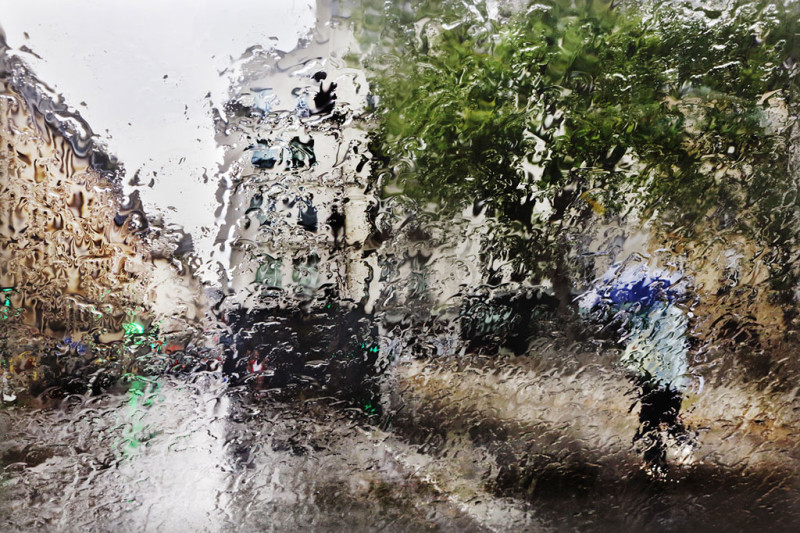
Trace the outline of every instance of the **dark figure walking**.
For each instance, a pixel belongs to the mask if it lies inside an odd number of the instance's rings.
[[[688,318],[678,306],[674,305],[679,293],[668,276],[654,276],[641,269],[615,274],[610,282],[584,296],[581,307],[617,323],[622,323],[620,341],[626,345],[621,362],[630,372],[637,389],[638,402],[641,406],[638,429],[633,440],[642,450],[646,470],[655,477],[664,478],[667,471],[667,452],[672,441],[685,457],[678,457],[682,461],[687,461],[691,452],[692,441],[679,416],[684,391],[688,385],[688,344],[686,337]]]

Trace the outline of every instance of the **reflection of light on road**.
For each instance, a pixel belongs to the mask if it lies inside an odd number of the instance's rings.
[[[141,422],[141,417],[153,403],[153,397],[160,387],[155,379],[150,379],[140,376],[130,377],[130,386],[128,393],[127,409],[123,416],[122,433],[118,446],[124,457],[132,457],[142,445],[143,439],[147,440],[143,433],[148,428]]]
[[[224,460],[225,420],[228,414],[228,399],[224,397],[225,385],[216,377],[200,375],[187,382],[133,378],[128,394],[129,400],[120,410],[121,434],[117,450],[120,455],[119,470],[128,493],[125,498],[131,505],[132,512],[125,519],[146,531],[214,531],[219,529],[220,507],[226,480],[221,464]]]

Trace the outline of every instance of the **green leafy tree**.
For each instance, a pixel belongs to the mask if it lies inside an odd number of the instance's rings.
[[[798,5],[774,1],[737,2],[724,11],[697,10],[680,2],[642,6],[583,0],[549,0],[490,20],[485,12],[467,10],[463,4],[427,1],[363,11],[375,19],[363,25],[379,43],[366,65],[378,100],[379,127],[374,133],[373,152],[384,164],[378,171],[386,194],[400,194],[422,206],[434,204],[437,217],[449,217],[473,203],[485,207],[496,229],[487,244],[487,254],[504,255],[529,276],[552,279],[562,303],[569,301],[570,268],[566,260],[571,235],[582,232],[593,217],[621,215],[635,209],[644,217],[656,214],[682,237],[695,239],[697,228],[728,227],[778,248],[786,274],[795,242],[798,199],[790,162],[790,137],[797,94]]]

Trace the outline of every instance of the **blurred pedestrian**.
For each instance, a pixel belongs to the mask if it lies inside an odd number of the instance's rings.
[[[656,477],[665,477],[667,469],[667,452],[671,441],[682,455],[682,460],[688,460],[693,440],[681,421],[680,412],[683,397],[689,383],[688,368],[688,345],[687,334],[689,317],[677,303],[687,295],[675,275],[639,268],[612,268],[596,287],[581,298],[580,307],[593,318],[617,326],[617,341],[625,346],[620,362],[628,370],[637,390],[637,400],[640,405],[639,426],[633,440],[642,449],[646,470]]]

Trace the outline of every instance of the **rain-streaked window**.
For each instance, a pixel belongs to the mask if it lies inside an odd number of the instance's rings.
[[[635,1],[575,0],[271,0],[61,3],[31,0],[0,12],[0,531],[459,531],[797,531],[800,526],[800,362],[800,121],[800,5],[794,0]]]

